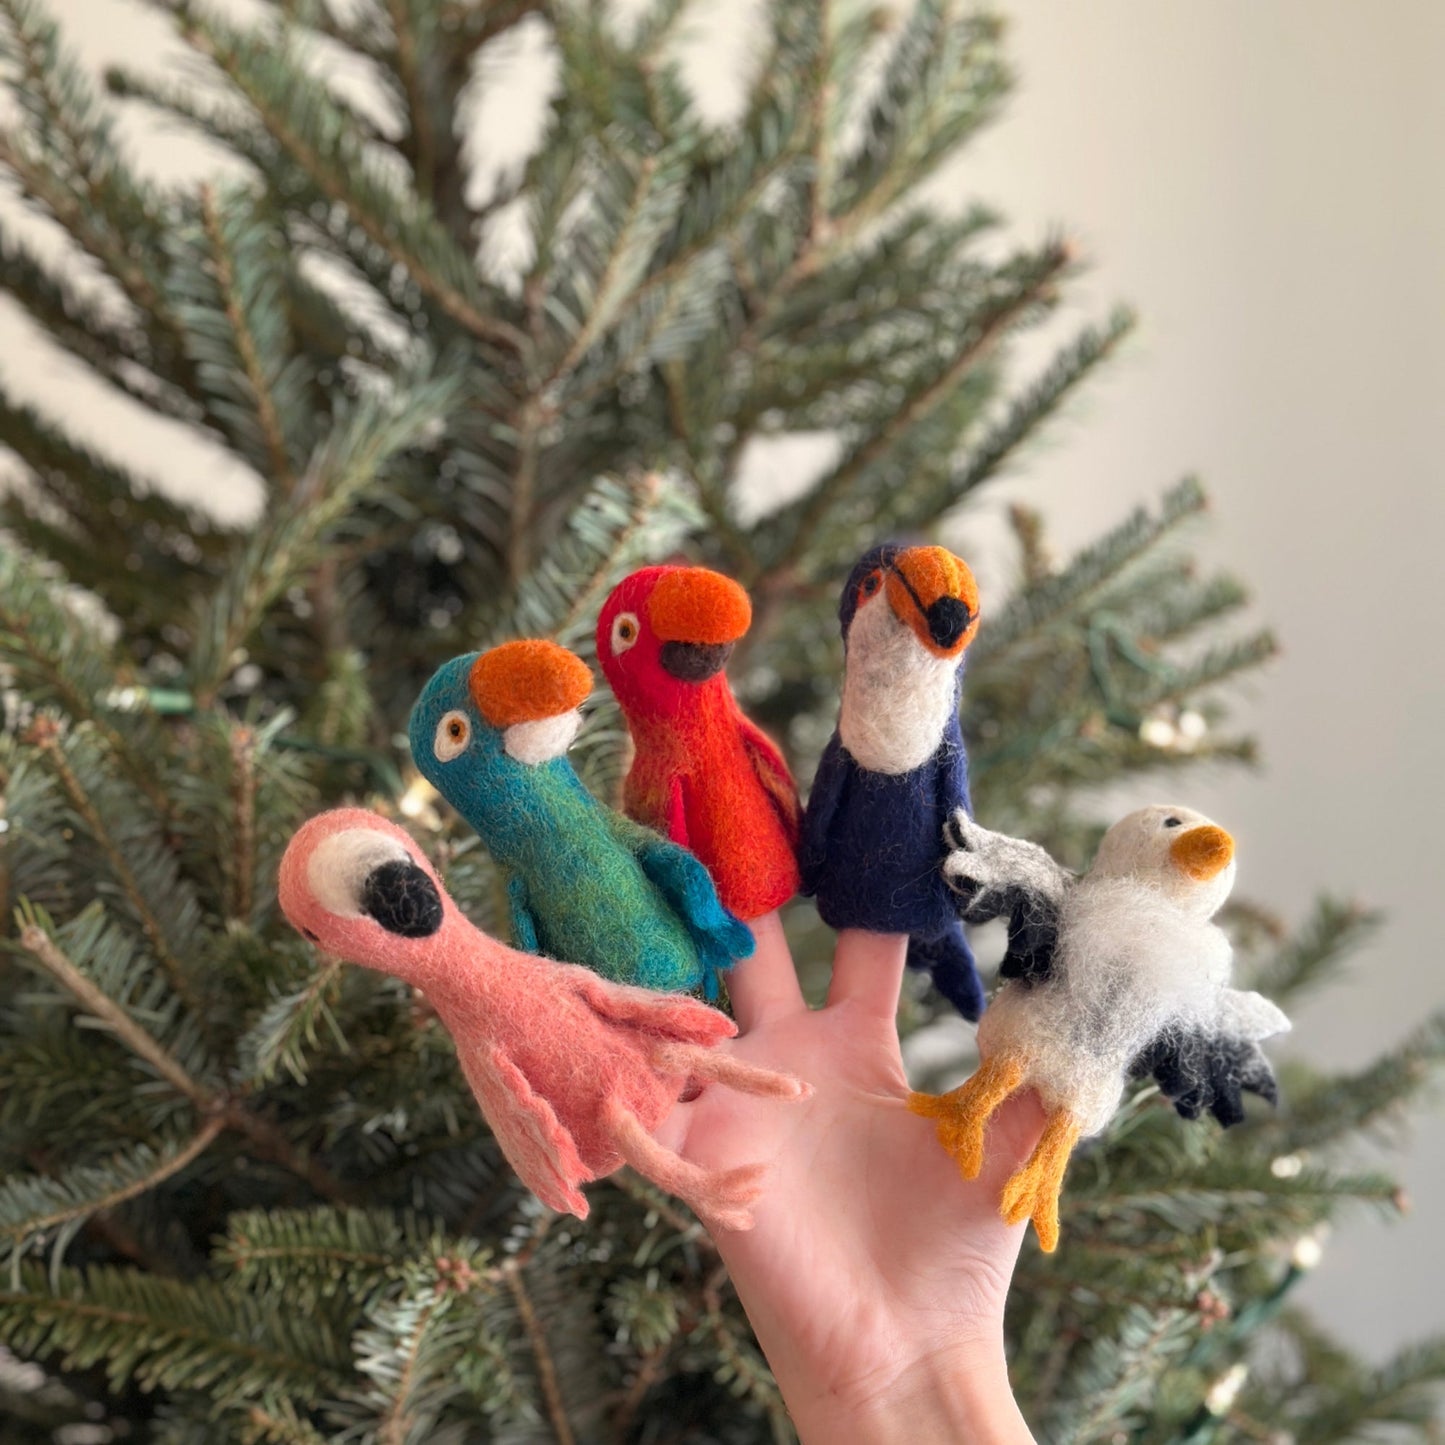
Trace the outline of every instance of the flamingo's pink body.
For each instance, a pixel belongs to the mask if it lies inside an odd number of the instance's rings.
[[[686,1091],[712,1080],[754,1093],[796,1098],[807,1090],[797,1079],[743,1063],[714,1046],[737,1032],[730,1018],[694,999],[614,984],[586,969],[521,953],[481,933],[457,910],[419,848],[403,830],[370,811],[342,808],[310,820],[290,841],[280,869],[280,904],[293,925],[328,951],[351,962],[397,975],[422,990],[455,1041],[459,1062],[485,1117],[518,1176],[550,1207],[585,1218],[589,1209],[579,1186],[629,1164],[688,1201],[712,1222],[743,1229],[752,1223],[748,1206],[759,1191],[762,1165],[711,1174],[658,1144],[650,1135]],[[376,866],[405,867],[403,856],[431,881],[441,902],[440,925],[424,936],[398,936],[362,910],[336,906],[354,893],[363,871]]]

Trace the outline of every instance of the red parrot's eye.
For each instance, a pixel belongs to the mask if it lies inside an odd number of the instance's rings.
[[[882,584],[882,570],[875,570],[862,580],[861,591],[864,598],[870,598],[878,592]]]
[[[611,644],[613,655],[616,656],[632,647],[638,639],[640,632],[639,620],[634,613],[622,613],[614,620],[611,633]]]

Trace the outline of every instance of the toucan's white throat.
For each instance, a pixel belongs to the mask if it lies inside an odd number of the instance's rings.
[[[527,766],[537,766],[565,754],[577,736],[582,720],[581,711],[573,710],[556,716],[515,724],[505,730],[503,737],[504,751],[511,757]]]
[[[901,775],[920,766],[936,753],[955,706],[955,682],[959,658],[940,658],[924,647],[912,630],[895,616],[883,588],[879,593],[860,605],[849,627],[839,726],[840,741],[855,761],[867,771]]]

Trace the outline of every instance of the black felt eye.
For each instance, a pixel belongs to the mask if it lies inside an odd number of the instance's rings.
[[[882,583],[882,577],[880,572],[875,570],[864,579],[861,589],[865,597],[871,597],[877,593]]]
[[[1173,828],[1182,826],[1182,819],[1172,815],[1164,820],[1163,826],[1167,828]]]

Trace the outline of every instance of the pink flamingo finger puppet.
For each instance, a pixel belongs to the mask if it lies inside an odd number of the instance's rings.
[[[809,1086],[791,1076],[745,1063],[716,1046],[737,1031],[729,1018],[695,999],[612,983],[587,969],[515,951],[474,928],[452,901],[416,843],[400,827],[365,809],[338,809],[309,820],[291,839],[280,866],[279,897],[285,916],[307,939],[346,961],[400,977],[423,991],[454,1040],[461,1068],[505,1157],[526,1186],[549,1208],[585,1219],[590,1209],[580,1187],[627,1164],[687,1202],[709,1225],[748,1230],[766,1166],[760,1163],[712,1172],[675,1154],[651,1136],[681,1097],[712,1083],[782,1100],[803,1098]]]

